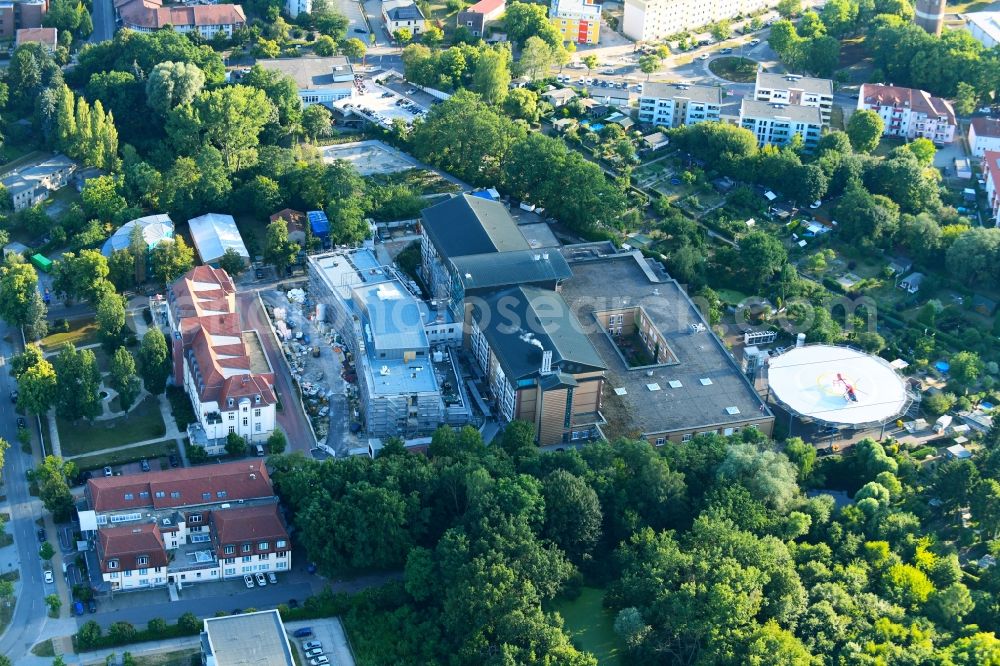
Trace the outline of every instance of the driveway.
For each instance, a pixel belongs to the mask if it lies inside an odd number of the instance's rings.
[[[282,408],[277,414],[278,423],[286,433],[290,451],[300,451],[307,454],[316,444],[309,424],[303,411],[285,359],[272,333],[266,314],[262,311],[258,297],[258,288],[239,292],[237,297],[242,326],[244,330],[255,329],[259,332],[264,349],[275,376],[275,385],[280,397]]]

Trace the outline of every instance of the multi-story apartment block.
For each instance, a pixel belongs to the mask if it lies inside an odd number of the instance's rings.
[[[549,15],[549,20],[562,35],[564,41],[585,44],[597,44],[599,39],[601,16],[603,5],[603,0],[551,0]]]
[[[823,126],[829,126],[833,103],[833,80],[786,74],[772,74],[758,70],[755,84],[754,99],[764,102],[820,108]]]
[[[754,133],[760,146],[768,145],[783,146],[789,143],[794,135],[801,135],[806,150],[812,150],[819,141],[823,126],[821,112],[818,107],[812,107],[769,103],[743,99],[740,111],[740,125]]]
[[[741,15],[746,16],[754,12],[772,7],[777,4],[777,0],[625,0],[622,30],[626,37],[636,41],[658,41],[675,34]]]
[[[312,7],[312,0],[286,0],[285,5],[286,11],[290,17],[295,18],[300,14],[307,14],[311,13]]]
[[[173,350],[174,384],[185,388],[192,402],[201,432],[195,437],[212,455],[222,453],[228,433],[236,433],[250,441],[265,441],[275,428],[276,398],[273,388],[274,376],[257,331],[243,330],[236,306],[236,289],[230,277],[224,270],[205,265],[194,268],[171,285],[167,293],[167,313]]]
[[[242,5],[230,4],[217,4],[164,7],[162,0],[115,0],[115,9],[123,27],[140,32],[153,32],[168,26],[180,33],[195,33],[206,39],[211,39],[218,33],[224,34],[227,38],[232,37],[234,31],[246,25],[246,18]]]
[[[986,151],[1000,151],[1000,120],[986,117],[977,117],[972,119],[968,133],[969,146],[973,156],[981,158],[985,155]]]
[[[13,210],[18,211],[36,205],[46,200],[49,194],[66,186],[77,168],[77,162],[64,155],[58,154],[31,164],[25,165],[3,176],[0,181],[12,198]]]
[[[49,6],[48,0],[0,0],[0,40],[9,41],[15,39],[16,32],[21,29],[41,28],[43,19],[47,13]]]
[[[863,84],[860,89],[857,105],[858,110],[866,109],[874,111],[884,120],[884,136],[893,136],[911,140],[918,138],[928,138],[937,145],[949,144],[953,141],[957,123],[952,105],[947,101],[921,90],[878,84]]]
[[[85,492],[87,509],[80,512],[81,530],[90,534],[95,546],[87,555],[96,558],[92,568],[100,572],[101,588],[111,592],[228,579],[250,574],[287,571],[291,566],[291,543],[266,467],[255,460],[132,475],[89,479]]]
[[[451,347],[459,346],[462,338],[462,325],[450,317],[446,307],[433,308],[415,296],[416,287],[390,267],[381,265],[372,250],[363,249],[315,255],[309,258],[309,271],[313,287],[310,291],[324,307],[322,323],[337,331],[353,356],[365,432],[372,437],[400,436],[409,439],[430,435],[440,424],[463,425],[469,421],[468,403]]]
[[[1000,227],[1000,151],[987,150],[984,154],[982,164],[982,172],[991,218],[995,226]]]
[[[722,93],[720,87],[647,82],[639,99],[638,121],[660,127],[671,128],[706,121],[720,121]]]

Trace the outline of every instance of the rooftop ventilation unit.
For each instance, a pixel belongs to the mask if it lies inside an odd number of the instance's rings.
[[[652,392],[655,391],[659,391],[661,386],[657,383],[651,383],[646,385],[647,389]]]

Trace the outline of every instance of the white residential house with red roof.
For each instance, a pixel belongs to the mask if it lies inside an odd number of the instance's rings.
[[[987,150],[983,156],[982,167],[983,179],[985,183],[985,187],[991,218],[995,226],[1000,227],[1000,151]]]
[[[937,145],[949,144],[953,141],[957,126],[956,117],[952,106],[948,101],[921,90],[878,84],[863,84],[860,89],[857,105],[858,110],[872,110],[880,116],[884,123],[883,135],[899,137],[909,140],[919,138],[927,138]]]
[[[236,290],[233,281],[224,270],[205,265],[194,268],[171,285],[167,294],[167,309],[174,363],[174,384],[185,388],[191,399],[203,436],[207,452],[213,455],[222,454],[228,433],[236,433],[252,442],[266,440],[274,429],[276,421],[276,398],[273,387],[274,375],[256,330],[243,330],[236,306]]]
[[[256,460],[133,475],[89,479],[85,492],[88,509],[80,512],[81,529],[92,538],[95,547],[87,552],[91,571],[101,573],[95,583],[100,591],[121,591],[171,585],[182,587],[187,584],[235,578],[250,574],[287,571],[291,566],[291,547],[288,532],[265,466]]]
[[[968,138],[969,146],[973,156],[980,158],[984,157],[986,151],[1000,151],[1000,119],[980,116],[972,119],[968,132]]]
[[[163,6],[162,0],[115,0],[114,6],[122,27],[139,32],[151,32],[168,27],[180,33],[194,32],[206,39],[210,39],[220,32],[230,39],[234,31],[246,25],[246,16],[241,5],[235,4],[198,4],[187,6]]]

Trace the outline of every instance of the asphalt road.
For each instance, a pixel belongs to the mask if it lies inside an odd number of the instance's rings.
[[[115,29],[115,21],[113,5],[113,0],[93,0],[92,19],[94,29],[89,41],[93,43],[110,40],[114,37]]]
[[[42,516],[42,507],[39,501],[29,495],[25,473],[34,463],[32,456],[22,452],[17,440],[16,418],[13,406],[6,397],[16,384],[8,371],[9,359],[18,349],[14,341],[20,339],[20,333],[4,323],[0,323],[0,362],[4,367],[0,368],[0,393],[4,398],[0,403],[0,436],[12,444],[6,453],[3,474],[7,496],[10,503],[11,520],[6,524],[6,531],[14,537],[20,561],[20,588],[13,618],[6,632],[0,639],[0,654],[9,655],[16,664],[19,656],[27,654],[48,621],[43,597],[56,591],[55,585],[43,583],[42,564],[38,554],[37,527],[35,521]],[[29,419],[29,426],[36,435],[35,419]]]

